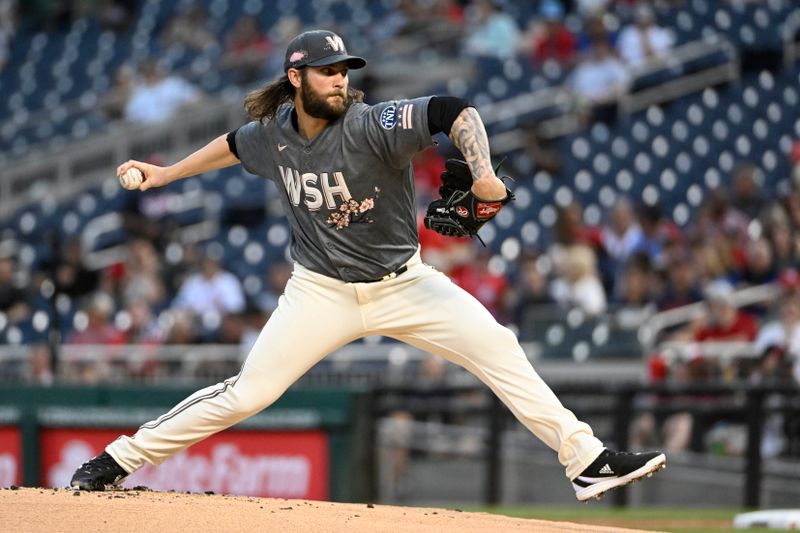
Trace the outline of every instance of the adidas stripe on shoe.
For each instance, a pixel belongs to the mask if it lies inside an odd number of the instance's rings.
[[[606,491],[637,481],[645,476],[649,477],[666,466],[666,456],[660,452],[647,452],[641,453],[619,452],[604,450],[598,458],[577,477],[572,482],[578,501],[585,501],[591,498],[599,499]]]

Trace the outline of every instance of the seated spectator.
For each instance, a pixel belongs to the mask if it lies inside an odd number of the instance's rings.
[[[601,236],[602,247],[610,260],[607,270],[605,274],[616,283],[627,263],[634,253],[643,247],[645,236],[635,217],[632,203],[626,198],[621,198],[612,208],[608,222],[603,226]]]
[[[732,205],[729,195],[724,187],[719,186],[709,191],[689,230],[691,240],[700,240],[713,243],[724,241],[728,236],[736,242],[743,243],[749,239],[748,227],[750,219]]]
[[[697,283],[696,265],[693,258],[687,250],[680,254],[675,254],[671,260],[664,266],[667,278],[666,286],[662,296],[658,302],[658,310],[664,311],[702,301],[703,295]]]
[[[623,64],[617,57],[609,42],[605,38],[593,41],[586,57],[579,63],[569,77],[567,83],[578,99],[577,106],[584,122],[599,120],[610,122],[615,119],[618,99],[627,92],[630,82],[630,78],[627,70]]]
[[[559,0],[544,0],[540,5],[539,10],[540,20],[533,19],[530,28],[523,37],[521,48],[528,51],[533,62],[538,65],[552,59],[564,65],[570,65],[574,62],[577,46],[577,40],[575,36],[564,24],[564,9]]]
[[[125,336],[123,332],[116,328],[111,319],[114,308],[114,300],[110,295],[104,292],[96,292],[81,310],[86,316],[85,326],[81,324],[67,337],[66,344],[98,344],[119,345],[125,343]]]
[[[516,21],[508,14],[502,11],[501,7],[493,0],[474,0],[468,7],[468,18],[471,22],[471,28],[467,32],[468,36],[464,45],[467,54],[478,57],[491,57],[501,59],[509,58],[514,55],[516,43],[518,42],[520,31]]]
[[[694,246],[693,254],[702,268],[698,273],[704,283],[719,277],[728,277],[740,273],[746,262],[745,245],[750,239],[748,231],[749,219],[730,205],[727,192],[720,186],[708,192],[706,200],[697,213],[687,232],[687,236]]]
[[[222,68],[233,70],[235,84],[243,85],[250,84],[264,77],[267,58],[271,50],[271,44],[269,39],[262,29],[259,20],[251,15],[244,15],[238,19],[225,41],[225,51],[222,60]]]
[[[575,244],[584,244],[596,249],[602,249],[603,229],[599,227],[591,226],[587,225],[583,218],[583,208],[578,201],[574,201],[567,205],[558,207],[556,220],[553,229],[553,237],[556,244],[563,247],[568,247]]]
[[[15,278],[15,273],[16,261],[10,257],[0,257],[0,312],[5,313],[10,323],[13,324],[27,320],[31,315],[31,309],[26,291]]]
[[[634,24],[628,26],[621,31],[617,43],[617,47],[621,56],[626,63],[632,66],[638,65],[654,58],[665,57],[669,49],[673,46],[674,38],[670,31],[655,25],[655,15],[651,7],[644,3],[640,3],[636,8],[634,14]]]
[[[139,301],[143,302],[149,307],[158,306],[166,296],[161,274],[162,267],[161,259],[151,242],[143,239],[134,239],[128,245],[128,256],[124,265],[124,273],[120,289],[121,298],[125,304]]]
[[[173,17],[167,24],[160,36],[162,46],[166,48],[176,45],[181,45],[193,51],[202,51],[218,45],[216,34],[209,27],[209,17],[203,5],[197,3],[188,5],[184,10]]]
[[[565,272],[563,276],[555,281],[552,286],[552,295],[557,302],[570,308],[576,308],[591,316],[596,316],[605,312],[607,307],[607,297],[597,271],[595,252],[586,245],[574,245],[567,249],[564,265]]]
[[[255,306],[259,311],[268,316],[277,308],[279,298],[284,292],[286,286],[292,274],[293,268],[292,264],[281,260],[272,263],[268,266],[265,277],[265,286],[255,298]]]
[[[768,241],[764,237],[748,242],[745,249],[746,259],[746,263],[740,280],[748,285],[758,285],[775,282],[778,278],[778,272],[775,266],[772,249]]]
[[[634,418],[631,425],[631,447],[642,448],[651,445],[657,445],[672,453],[681,452],[690,449],[695,423],[693,413],[680,410],[671,414],[656,416],[652,413],[644,413]],[[709,367],[700,359],[689,361],[677,360],[668,365],[659,357],[652,357],[649,362],[650,379],[654,383],[669,383],[676,387],[690,386],[709,381]],[[665,396],[656,398],[657,403],[662,406],[673,404],[681,405],[687,402],[709,402],[707,398],[695,395]]]
[[[222,269],[220,259],[211,251],[207,251],[201,261],[201,267],[200,271],[188,277],[183,283],[172,304],[173,309],[190,311],[197,316],[209,320],[218,327],[223,315],[242,312],[245,307],[245,300],[243,290],[240,282],[233,274]]]
[[[239,338],[239,344],[242,356],[246,356],[255,344],[271,313],[262,311],[259,307],[252,305],[248,305],[241,316],[242,324],[241,334]]]
[[[100,277],[98,273],[87,268],[83,262],[82,247],[79,238],[72,238],[65,243],[61,254],[57,259],[55,265],[48,267],[55,269],[55,283],[57,291],[73,298],[79,298],[98,290],[100,283]]]
[[[632,330],[642,325],[655,311],[652,276],[649,270],[633,263],[626,268],[622,277],[616,300],[618,308],[615,314],[616,321],[621,328]]]
[[[130,65],[124,64],[115,71],[111,88],[105,93],[101,99],[98,107],[103,116],[109,120],[117,120],[122,119],[125,115],[125,110],[133,92],[134,84],[134,70]]]
[[[783,209],[779,206],[775,205],[769,210],[780,215],[771,218],[765,228],[765,236],[770,244],[773,252],[775,268],[779,271],[783,271],[800,263],[798,260],[798,252],[800,252],[795,246],[795,233],[790,226],[788,217]]]
[[[130,99],[125,107],[125,119],[142,124],[155,124],[169,120],[173,114],[185,106],[199,101],[202,95],[200,91],[185,80],[177,76],[167,76],[163,69],[155,61],[151,60],[143,64],[140,70],[140,76],[141,82],[135,86],[131,94]]]
[[[759,181],[763,182],[763,177],[759,179],[760,170],[756,165],[751,162],[745,161],[738,164],[734,169],[732,175],[732,185],[731,206],[750,219],[755,219],[759,217],[766,206],[766,202],[761,191],[763,186],[759,185]]]
[[[511,321],[522,329],[526,315],[530,312],[535,312],[536,307],[555,303],[548,289],[548,278],[537,257],[524,257],[519,263],[517,280],[511,287],[509,305],[511,309]]]
[[[676,238],[680,235],[680,230],[677,225],[668,218],[664,217],[660,206],[643,204],[637,209],[637,220],[642,232],[642,238],[634,251],[645,253],[656,268],[660,268],[667,260],[667,254],[665,250],[668,246],[674,243]]]
[[[609,15],[603,12],[599,12],[586,17],[583,23],[582,31],[578,33],[577,40],[578,52],[582,55],[587,53],[592,47],[595,42],[605,41],[614,46],[616,40],[617,34],[610,31],[606,22]]]
[[[609,222],[603,227],[601,239],[603,247],[610,257],[621,264],[626,263],[629,258],[640,246],[644,237],[642,230],[635,217],[633,207],[629,199],[621,198],[612,208]]]
[[[164,343],[167,335],[167,332],[154,314],[152,307],[146,300],[140,299],[129,301],[125,309],[130,317],[130,324],[126,331],[126,344],[141,344],[158,345]]]
[[[727,279],[731,278],[736,269],[734,264],[733,255],[727,242],[723,240],[714,242],[710,241],[697,242],[692,245],[691,254],[695,262],[697,279],[700,285],[704,286],[716,279],[722,278]]]
[[[776,320],[768,322],[759,328],[757,336],[755,340],[756,348],[759,354],[766,355],[773,350],[796,358],[800,357],[800,301],[795,295],[784,299],[780,306],[780,317]]]
[[[743,342],[751,342],[755,340],[758,328],[758,324],[755,318],[748,313],[738,309],[733,302],[734,286],[727,281],[719,279],[711,282],[704,288],[704,296],[707,307],[707,313],[695,327],[693,338],[698,342],[718,341]]]
[[[29,362],[25,378],[27,383],[38,386],[51,386],[55,380],[52,365],[52,353],[50,347],[46,344],[40,343],[30,347]]]
[[[198,343],[200,340],[195,327],[192,313],[188,311],[166,312],[165,314],[168,318],[168,329],[165,344],[177,345],[194,344]]]

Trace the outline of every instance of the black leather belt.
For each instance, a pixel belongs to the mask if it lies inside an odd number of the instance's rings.
[[[371,283],[389,280],[394,278],[402,274],[408,270],[408,265],[404,264],[396,270],[386,275],[381,278],[363,281],[362,283]]]

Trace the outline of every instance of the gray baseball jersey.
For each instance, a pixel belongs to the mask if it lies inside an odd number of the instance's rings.
[[[414,194],[414,178],[411,161],[415,153],[433,144],[426,114],[430,96],[415,99],[384,102],[373,106],[361,103],[351,104],[343,117],[330,125],[310,141],[302,137],[293,126],[293,105],[282,106],[273,120],[251,122],[236,131],[235,142],[241,163],[249,172],[272,179],[278,186],[292,233],[291,253],[294,260],[312,271],[350,282],[378,279],[402,266],[417,250],[418,240]]]

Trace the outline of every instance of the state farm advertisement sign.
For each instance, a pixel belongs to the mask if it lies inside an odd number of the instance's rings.
[[[194,445],[156,467],[147,465],[125,480],[123,487],[145,486],[154,490],[169,490],[199,492],[212,491],[217,494],[232,494],[253,496],[326,500],[329,494],[328,444],[326,435],[320,431],[227,431],[215,435]],[[46,487],[68,487],[73,471],[84,462],[98,454],[122,432],[118,430],[47,428],[41,434],[42,479]],[[122,431],[130,436],[132,431]]]
[[[21,450],[19,430],[15,427],[10,427],[0,426],[0,487],[7,487],[11,485],[19,485],[21,482]]]

